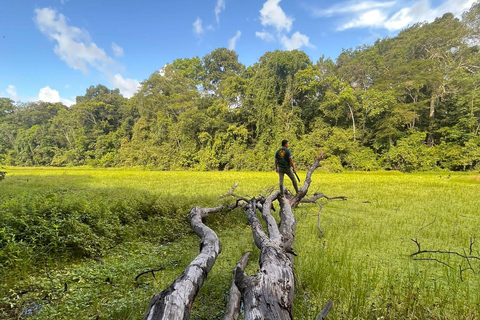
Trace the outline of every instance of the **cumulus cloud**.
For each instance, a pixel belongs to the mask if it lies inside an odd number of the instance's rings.
[[[73,26],[68,25],[66,17],[62,14],[58,13],[54,10],[49,8],[35,9],[35,16],[34,20],[37,26],[42,33],[57,43],[54,48],[54,52],[64,61],[71,67],[86,73],[88,72],[88,67],[92,66],[103,72],[115,64],[114,60],[108,56],[104,51],[91,41],[90,37],[87,31],[81,29]]]
[[[267,42],[271,42],[275,41],[275,37],[270,33],[264,30],[261,32],[257,32],[255,33],[256,37],[257,37]]]
[[[285,31],[290,32],[292,25],[294,19],[287,16],[283,10],[279,5],[281,0],[267,0],[263,5],[262,9],[260,11],[260,18],[262,26],[271,26],[275,28],[279,32]]]
[[[282,44],[286,50],[293,50],[301,48],[302,46],[313,47],[309,42],[309,37],[297,31],[291,37],[283,36],[282,35],[281,42]]]
[[[56,89],[52,89],[48,86],[45,87],[40,89],[39,92],[38,96],[38,100],[46,102],[57,103],[55,102],[60,102],[68,106],[70,106],[74,104],[74,102],[70,100],[61,98],[59,93]]]
[[[235,50],[237,40],[239,39],[241,35],[241,31],[237,31],[235,36],[233,38],[229,39],[229,50]]]
[[[84,73],[88,73],[90,68],[94,68],[108,77],[113,85],[118,85],[114,81],[119,69],[122,70],[123,66],[118,63],[111,57],[107,55],[103,49],[98,47],[91,39],[90,35],[86,30],[73,26],[69,25],[68,20],[64,15],[51,8],[44,8],[40,9],[35,9],[34,21],[41,32],[56,43],[54,49],[55,54],[70,67],[77,70],[81,70]],[[112,49],[116,58],[123,56],[123,48],[112,42]],[[42,95],[46,98],[56,98],[55,90],[45,87]],[[118,87],[123,95],[130,95],[131,93],[128,86]],[[125,79],[128,80],[137,81],[132,79]],[[48,92],[51,96],[46,96]]]
[[[217,24],[219,23],[220,12],[221,13],[224,9],[225,11],[225,0],[217,0],[217,2],[214,10],[216,18]]]
[[[336,30],[344,30],[354,28],[365,28],[365,27],[386,29],[390,31],[397,31],[407,27],[418,22],[430,22],[448,12],[453,14],[458,17],[465,11],[469,9],[476,0],[443,0],[442,3],[436,6],[429,0],[421,0],[411,3],[407,6],[402,5],[405,3],[398,0],[385,2],[373,1],[353,1],[338,3],[326,9],[315,9],[309,8],[313,15],[319,17],[340,16],[348,22],[343,22]]]
[[[119,58],[124,56],[124,52],[122,47],[118,46],[116,43],[112,42],[112,49],[115,56],[115,57]]]
[[[115,87],[119,89],[126,98],[130,98],[131,97],[137,92],[140,87],[140,84],[138,80],[127,78],[128,79],[123,78],[120,74],[115,74],[110,80]]]
[[[309,37],[297,31],[290,36],[288,36],[292,28],[294,19],[288,16],[279,5],[281,0],[267,0],[260,11],[260,19],[261,23],[267,30],[258,31],[254,34],[259,38],[266,42],[278,42],[287,50],[292,50],[301,48],[302,46],[313,47],[309,41]],[[275,29],[275,35],[268,31],[268,29]]]
[[[204,31],[202,24],[202,21],[198,16],[196,20],[193,24],[193,30],[196,35],[201,35],[205,32]]]

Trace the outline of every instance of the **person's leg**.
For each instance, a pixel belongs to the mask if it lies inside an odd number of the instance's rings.
[[[285,194],[284,193],[284,177],[285,171],[284,173],[283,169],[279,168],[279,173],[278,171],[279,177],[279,186],[281,195]]]
[[[298,188],[297,181],[292,170],[290,168],[286,173],[291,180],[293,185],[296,192],[297,194],[298,192]]]

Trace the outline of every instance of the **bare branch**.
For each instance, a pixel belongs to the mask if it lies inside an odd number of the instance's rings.
[[[248,202],[249,200],[246,198],[238,195],[234,193],[234,192],[239,185],[239,183],[236,183],[231,189],[230,191],[218,197],[217,199],[221,199],[227,197],[234,197],[241,200]]]
[[[320,233],[319,237],[321,238],[325,233],[321,228],[320,218],[324,203],[323,205],[323,203],[319,205],[320,207],[318,215],[318,220],[317,227]]]
[[[151,273],[154,279],[155,277],[155,276],[154,272],[158,272],[164,270],[164,268],[165,267],[161,266],[157,269],[153,269],[142,272],[135,277],[135,282],[137,282],[140,276]]]
[[[338,199],[345,200],[349,199],[345,196],[341,196],[329,197],[322,193],[317,193],[317,192],[310,198],[306,199],[304,198],[300,200],[300,203],[316,203],[319,199],[324,198],[328,200],[336,200]]]
[[[316,320],[322,320],[326,319],[326,317],[332,308],[333,307],[333,303],[332,301],[328,301],[325,306],[322,310],[318,316]]]
[[[423,261],[435,261],[444,265],[450,268],[452,268],[451,266],[444,262],[434,258],[415,258],[412,260]]]
[[[432,222],[431,222],[428,224],[421,227],[417,232],[417,234],[422,230],[426,228],[436,222],[436,217],[435,217]]]

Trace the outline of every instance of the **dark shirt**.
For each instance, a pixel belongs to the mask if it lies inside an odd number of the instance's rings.
[[[281,148],[276,152],[275,156],[275,160],[276,158],[278,164],[278,168],[287,169],[289,169],[291,166],[289,160],[290,157],[291,159],[291,152],[289,149],[285,148]]]

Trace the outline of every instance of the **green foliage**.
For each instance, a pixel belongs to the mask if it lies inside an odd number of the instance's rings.
[[[220,47],[202,57],[176,59],[144,81],[136,95],[128,99],[102,85],[92,86],[68,109],[60,103],[34,102],[23,104],[0,97],[0,163],[17,166],[78,166],[111,167],[140,166],[165,170],[271,170],[273,154],[283,139],[288,139],[301,149],[293,151],[299,168],[306,168],[308,155],[322,147],[332,158],[332,170],[374,170],[379,168],[411,171],[432,168],[459,170],[472,170],[478,166],[476,152],[471,150],[480,134],[480,72],[478,4],[474,4],[461,20],[448,13],[430,23],[419,23],[401,31],[397,37],[378,39],[373,45],[343,50],[335,61],[322,57],[314,64],[304,52],[296,50],[267,52],[252,66],[246,67],[240,63],[236,52]],[[430,150],[419,148],[421,135]],[[323,133],[322,141],[317,141],[320,122]],[[407,152],[410,142],[413,149]]]

